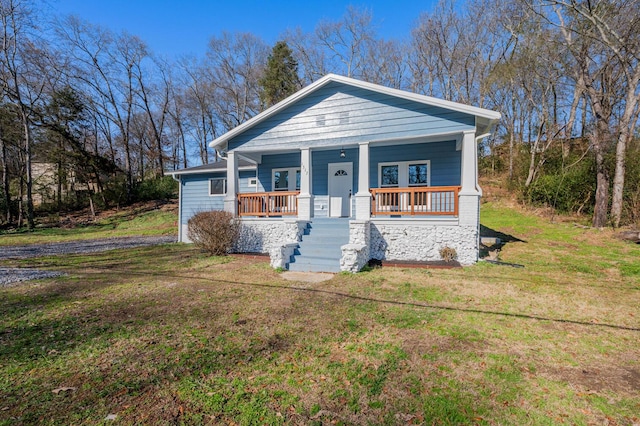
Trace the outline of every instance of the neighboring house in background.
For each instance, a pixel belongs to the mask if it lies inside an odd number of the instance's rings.
[[[180,182],[180,241],[188,241],[186,227],[189,218],[197,211],[223,209],[242,217],[242,234],[237,247],[238,251],[270,253],[272,266],[300,270],[336,271],[340,270],[357,271],[371,259],[422,261],[440,260],[440,249],[447,247],[455,249],[459,263],[467,265],[477,262],[479,239],[479,201],[481,190],[478,185],[477,140],[487,136],[501,115],[497,112],[398,90],[330,74],[319,80],[211,142],[210,146],[225,154],[227,161],[172,172]]]
[[[33,162],[32,167],[33,193],[32,197],[34,206],[39,206],[46,203],[55,203],[58,197],[59,190],[63,199],[71,193],[79,191],[88,191],[97,192],[97,186],[94,182],[84,183],[78,181],[75,171],[69,167],[63,171],[65,175],[62,178],[62,183],[58,185],[58,165],[54,163],[44,162]]]

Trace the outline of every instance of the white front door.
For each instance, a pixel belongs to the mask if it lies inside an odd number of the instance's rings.
[[[352,192],[353,177],[352,175],[353,169],[352,163],[328,163],[328,184],[329,206],[329,217],[350,217],[351,204],[350,199]]]

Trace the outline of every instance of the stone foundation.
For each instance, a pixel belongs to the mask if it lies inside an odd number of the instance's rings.
[[[240,237],[234,251],[245,253],[269,253],[273,247],[279,247],[287,244],[301,241],[304,230],[309,222],[292,219],[242,219]]]
[[[270,259],[270,263],[271,267],[275,269],[280,268],[286,268],[295,250],[298,246],[298,242],[292,242],[279,245],[272,246],[269,250]]]
[[[357,272],[361,270],[368,262],[370,258],[370,222],[354,220],[349,222],[349,244],[342,246],[342,255],[340,263],[340,268],[342,271]]]
[[[476,263],[478,259],[478,230],[476,226],[443,225],[433,225],[403,222],[394,223],[380,223],[372,222],[370,231],[370,257],[380,260],[415,261],[441,261],[440,248],[449,247],[456,250],[458,262],[463,265],[470,265]]]

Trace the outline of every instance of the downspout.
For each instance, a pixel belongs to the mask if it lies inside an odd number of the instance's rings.
[[[172,174],[172,178],[179,183],[179,201],[178,222],[178,242],[183,242],[182,235],[182,187],[180,175],[179,174],[177,178],[175,174]]]

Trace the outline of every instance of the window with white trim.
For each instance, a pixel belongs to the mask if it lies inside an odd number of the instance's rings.
[[[301,175],[300,168],[284,168],[280,169],[272,169],[272,185],[273,191],[296,191],[300,189],[300,183]]]
[[[226,195],[226,178],[211,178],[209,181],[209,196]]]
[[[430,160],[421,160],[419,161],[393,162],[378,164],[378,182],[380,188],[407,187],[412,186],[430,186]]]

